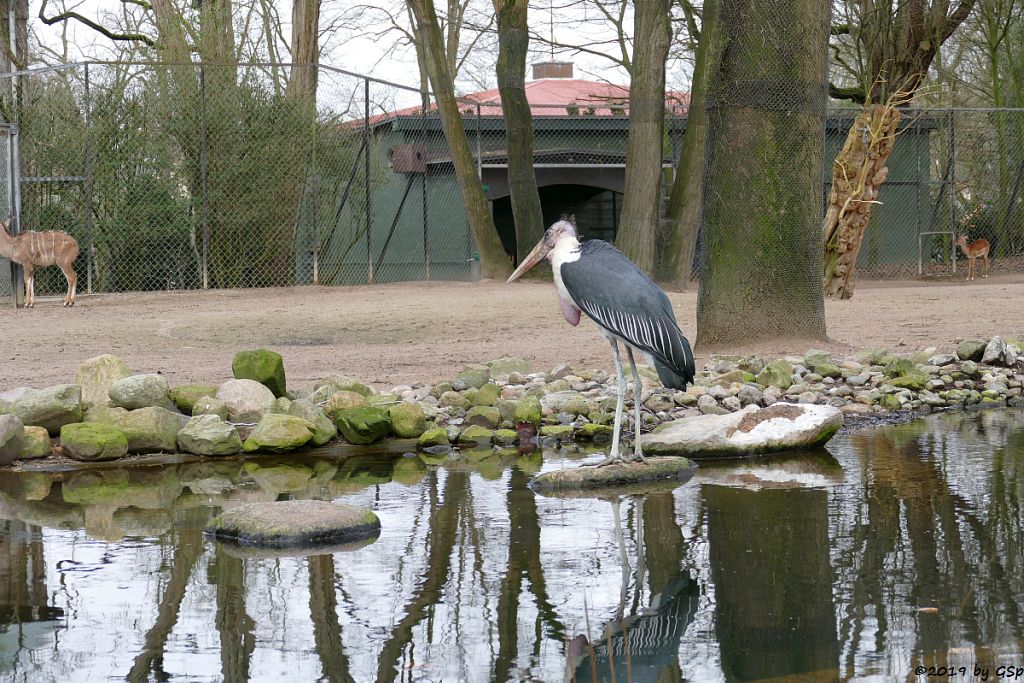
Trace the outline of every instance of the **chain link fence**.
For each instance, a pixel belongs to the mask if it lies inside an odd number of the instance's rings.
[[[98,292],[303,285],[338,285],[409,280],[468,280],[477,277],[475,250],[448,146],[430,93],[331,68],[269,64],[214,65],[92,62],[6,75],[0,82],[0,93],[17,93],[12,117],[19,128],[21,229],[64,229],[80,242],[79,291]],[[858,261],[859,278],[901,278],[950,275],[965,264],[953,242],[959,234],[991,242],[992,272],[1024,271],[1024,110],[940,109],[907,112]],[[549,79],[528,83],[534,122],[534,163],[546,225],[572,212],[585,237],[614,240],[619,228],[629,124],[628,89],[601,83]],[[497,228],[510,259],[517,252],[508,184],[507,136],[496,89],[459,100],[464,127]],[[663,153],[665,198],[685,137],[688,96],[669,92]],[[825,122],[824,197],[830,189],[828,171],[849,130],[855,110],[832,109]],[[41,269],[36,278],[37,293],[63,293],[64,281],[58,269]],[[10,294],[9,270],[0,261],[0,293]],[[707,246],[702,234],[694,260],[698,277]],[[295,84],[311,81],[313,96],[297,94]]]

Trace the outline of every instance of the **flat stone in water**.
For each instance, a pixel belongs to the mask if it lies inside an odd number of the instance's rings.
[[[697,467],[694,462],[685,457],[656,456],[647,458],[647,463],[614,464],[602,467],[579,467],[548,472],[535,477],[530,483],[531,488],[540,493],[559,493],[570,491],[605,489],[609,492],[633,493],[635,485],[640,485],[668,481],[678,485],[692,477]]]
[[[220,514],[207,525],[205,532],[218,540],[232,542],[240,545],[276,548],[298,548],[309,549],[314,546],[345,544],[376,537],[380,531],[380,522],[375,513],[368,509],[350,505],[315,500],[297,500],[247,504]]]

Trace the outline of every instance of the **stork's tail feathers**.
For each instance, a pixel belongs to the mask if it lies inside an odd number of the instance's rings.
[[[668,365],[655,358],[654,364],[661,382],[665,387],[680,390],[685,390],[689,384],[694,383],[695,373],[695,365],[692,351],[687,339],[680,334],[677,338],[673,340],[673,346],[681,346],[682,363]],[[679,354],[671,354],[678,359]]]

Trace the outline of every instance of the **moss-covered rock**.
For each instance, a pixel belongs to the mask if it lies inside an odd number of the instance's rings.
[[[307,466],[299,463],[284,463],[264,464],[250,461],[244,464],[242,470],[244,474],[253,480],[264,493],[277,497],[282,493],[297,491],[306,487],[314,475],[314,470]]]
[[[401,438],[418,438],[427,428],[427,421],[425,412],[421,406],[415,403],[402,402],[390,407],[388,411],[394,434]]]
[[[573,428],[569,425],[546,425],[540,428],[540,435],[543,437],[548,437],[555,438],[559,440],[570,440],[573,436]]]
[[[47,457],[52,454],[52,445],[50,436],[46,429],[36,426],[28,426],[24,428],[24,433],[22,441],[21,459],[31,459]]]
[[[542,407],[540,399],[535,396],[527,396],[519,402],[515,409],[514,418],[515,423],[529,423],[536,427],[540,427],[542,412]]]
[[[490,368],[484,365],[468,366],[456,376],[456,380],[461,380],[469,388],[479,388],[487,384],[490,378]]]
[[[488,383],[477,389],[476,393],[470,401],[474,406],[493,406],[500,397],[501,393],[501,389],[497,385]]]
[[[139,453],[160,451],[175,452],[177,445],[177,435],[181,428],[181,424],[176,413],[160,407],[148,407],[130,411],[119,419],[116,425],[126,436],[128,452]]]
[[[283,397],[277,397],[274,401],[269,412],[271,413],[288,415],[290,410],[291,400],[287,397],[281,396]]]
[[[526,360],[519,358],[505,356],[485,363],[490,369],[490,376],[508,375],[514,372],[525,374],[532,372],[531,364]]]
[[[222,420],[227,420],[229,415],[228,405],[224,401],[212,396],[202,396],[195,401],[191,412],[192,416],[208,414],[215,415]]]
[[[369,403],[366,396],[357,392],[344,390],[333,393],[327,400],[323,407],[323,411],[327,417],[333,420],[340,411],[367,406]]]
[[[287,396],[285,369],[282,356],[278,353],[267,349],[255,349],[236,353],[232,363],[233,376],[237,379],[247,379],[259,382],[272,391],[275,397]]]
[[[57,435],[63,425],[80,422],[82,418],[81,390],[77,385],[57,385],[41,389],[28,389],[22,392],[8,405],[7,412],[18,416],[25,426],[43,426],[53,436]]]
[[[762,386],[773,386],[783,389],[787,389],[791,386],[792,382],[793,367],[787,362],[781,359],[776,359],[767,364],[763,370],[756,376],[756,382]]]
[[[901,404],[898,398],[892,394],[885,394],[879,397],[878,404],[887,411],[896,411],[901,408]]]
[[[439,399],[439,405],[442,407],[453,407],[465,410],[471,407],[471,402],[458,392],[454,391],[446,391]]]
[[[242,451],[242,443],[240,437],[234,426],[228,424],[215,415],[206,414],[192,417],[186,425],[178,432],[177,441],[179,447],[182,451],[199,455],[212,456],[231,455]]]
[[[77,370],[75,384],[81,388],[81,400],[86,406],[93,405],[113,405],[109,395],[109,387],[114,382],[132,376],[133,372],[121,358],[108,354],[104,354],[83,361]]]
[[[482,406],[475,406],[468,411],[465,417],[466,424],[471,425],[476,425],[491,429],[496,428],[500,422],[500,413],[497,408]]]
[[[895,387],[909,389],[915,391],[920,391],[924,389],[929,380],[929,376],[922,372],[915,370],[906,374],[890,379],[888,383]]]
[[[892,358],[886,365],[884,369],[884,373],[886,377],[892,378],[905,376],[916,371],[916,365],[910,359],[902,358]]]
[[[372,396],[375,392],[372,388],[350,377],[340,375],[336,375],[321,380],[314,385],[314,390],[309,399],[314,403],[320,404],[329,399],[332,394],[342,391],[349,391],[361,394],[366,397]]]
[[[572,415],[586,415],[591,411],[591,407],[587,400],[577,392],[571,390],[551,393],[546,394],[540,401],[545,412],[556,413],[566,413]]]
[[[506,429],[500,429],[495,431],[493,439],[494,443],[500,446],[513,446],[518,440],[518,435],[514,430]]]
[[[306,399],[297,399],[292,401],[289,407],[289,414],[306,420],[314,425],[314,433],[311,441],[312,445],[322,445],[328,442],[337,435],[337,428],[333,421],[328,418],[323,410]]]
[[[629,486],[664,481],[680,483],[690,479],[697,470],[695,463],[684,457],[671,457],[657,456],[647,458],[647,463],[614,464],[603,467],[582,467],[556,470],[535,477],[530,483],[531,488],[541,493],[552,493],[579,490],[608,488],[617,491],[628,490]]]
[[[427,471],[426,464],[417,456],[411,455],[411,457],[402,457],[393,462],[392,480],[398,483],[409,486],[414,485],[422,480]]]
[[[102,423],[74,423],[65,425],[60,429],[60,438],[64,454],[74,459],[87,462],[113,460],[123,457],[127,454],[128,441],[124,433],[115,426]]]
[[[429,394],[436,398],[440,398],[445,392],[452,391],[453,389],[452,383],[447,381],[437,382],[431,389]]]
[[[981,361],[986,347],[988,343],[987,340],[979,339],[973,339],[971,340],[965,340],[959,343],[956,349],[956,355],[962,361],[969,361],[979,362]]]
[[[442,427],[431,427],[424,431],[420,436],[417,442],[418,448],[429,448],[439,446],[447,446],[449,443],[448,433],[446,429]]]
[[[494,431],[478,425],[471,425],[461,432],[458,438],[458,443],[463,445],[482,444],[488,443],[494,438]]]
[[[320,545],[353,542],[376,537],[380,531],[380,520],[371,510],[354,506],[324,501],[302,500],[244,504],[221,514],[208,523],[205,532],[220,540],[251,546],[284,547],[311,547]]]
[[[365,406],[342,410],[335,414],[334,421],[339,431],[345,440],[352,444],[363,445],[372,443],[386,436],[391,430],[391,423],[388,412],[376,407]]]
[[[96,422],[115,425],[130,412],[123,408],[103,405],[96,405],[85,411],[82,418],[82,422]]]
[[[613,432],[613,428],[607,424],[601,424],[589,423],[583,425],[577,434],[577,438],[581,440],[602,442],[611,440]]]
[[[829,363],[823,363],[814,367],[814,371],[823,377],[834,378],[840,378],[843,374],[842,369],[837,365]]]
[[[195,404],[198,400],[204,397],[212,397],[217,393],[218,387],[214,385],[200,384],[186,384],[182,385],[177,385],[169,389],[168,395],[172,403],[183,413],[192,416]]]
[[[316,430],[313,423],[295,416],[270,413],[263,417],[243,444],[243,449],[247,452],[261,451],[284,452],[294,450],[310,442]]]

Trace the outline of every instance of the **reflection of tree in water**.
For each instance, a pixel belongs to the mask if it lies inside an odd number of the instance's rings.
[[[681,679],[678,656],[681,639],[697,610],[700,592],[697,582],[680,569],[687,548],[675,516],[674,497],[669,491],[636,498],[635,536],[637,548],[636,569],[632,574],[633,596],[629,597],[629,568],[622,541],[617,502],[613,506],[623,557],[623,587],[617,616],[605,625],[593,643],[580,634],[569,643],[567,655],[570,667],[565,680],[579,682],[620,680],[638,683]],[[641,607],[640,601],[645,585],[651,597],[649,606]]]
[[[20,650],[24,640],[24,630],[30,624],[55,623],[64,617],[64,610],[51,605],[46,585],[44,549],[39,528],[18,520],[0,520],[0,639],[0,654],[4,654],[8,642],[17,644]]]
[[[715,595],[715,630],[721,650],[722,668],[727,680],[749,680],[799,674],[836,678],[824,672],[834,672],[839,654],[832,594],[833,578],[829,555],[828,494],[825,490],[792,488],[755,490],[706,484],[700,489],[707,512],[707,528],[711,570]]]
[[[863,501],[840,534],[853,539],[837,557],[837,570],[848,577],[847,605],[841,616],[840,633],[846,655],[843,667],[851,673],[863,651],[876,652],[908,635],[917,641],[909,646],[923,665],[945,665],[952,649],[964,641],[987,647],[1004,639],[1022,639],[1020,551],[1022,537],[1020,460],[1024,455],[1024,435],[1018,415],[1004,412],[942,418],[853,434],[849,439],[863,466],[864,478],[855,496]],[[982,509],[958,488],[979,486],[986,509]],[[989,456],[991,440],[1005,438],[1005,444]],[[981,449],[983,458],[968,452]],[[962,483],[954,486],[952,476]],[[1010,429],[1006,421],[1016,421]]]

